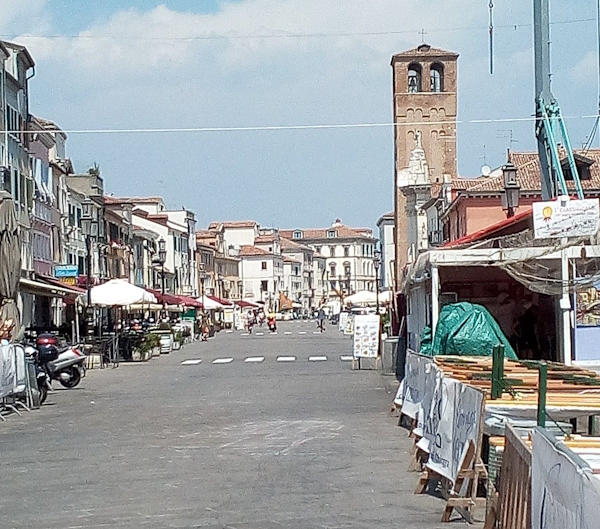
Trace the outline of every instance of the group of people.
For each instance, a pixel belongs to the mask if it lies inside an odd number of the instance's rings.
[[[274,312],[270,312],[267,316],[262,308],[256,311],[251,311],[247,313],[246,320],[246,327],[247,331],[251,334],[252,330],[255,325],[263,326],[266,321],[271,332],[275,332],[277,328],[276,321],[276,316]]]

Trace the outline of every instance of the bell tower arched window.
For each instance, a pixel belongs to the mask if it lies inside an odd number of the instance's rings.
[[[431,64],[430,73],[430,92],[443,92],[444,89],[443,84],[443,65],[438,63]]]
[[[422,69],[420,65],[415,63],[409,64],[408,73],[408,93],[417,93],[422,91]]]

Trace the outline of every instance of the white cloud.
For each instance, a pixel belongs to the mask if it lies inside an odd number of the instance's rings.
[[[50,27],[50,19],[47,9],[48,0],[0,0],[0,34],[10,36],[21,33],[27,32],[31,33],[47,31]]]

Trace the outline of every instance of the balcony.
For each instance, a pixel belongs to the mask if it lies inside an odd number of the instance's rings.
[[[429,233],[429,245],[432,246],[438,246],[442,244],[443,244],[444,240],[443,239],[443,232],[440,230],[435,230],[430,232]]]

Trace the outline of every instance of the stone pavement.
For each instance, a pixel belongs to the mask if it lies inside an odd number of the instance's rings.
[[[397,528],[429,529],[462,526],[462,522],[440,524],[443,503],[438,498],[412,495],[418,476],[406,472],[410,442],[388,413],[394,395],[390,378],[371,371],[351,371],[346,357],[352,344],[332,327],[317,335],[315,322],[283,322],[276,336],[257,328],[252,336],[223,332],[207,343],[196,343],[145,364],[122,364],[119,368],[91,371],[76,390],[56,390],[42,409],[20,417],[13,416],[0,426],[0,473],[3,483],[0,499],[0,528],[122,529],[143,528],[273,529],[278,528]]]

